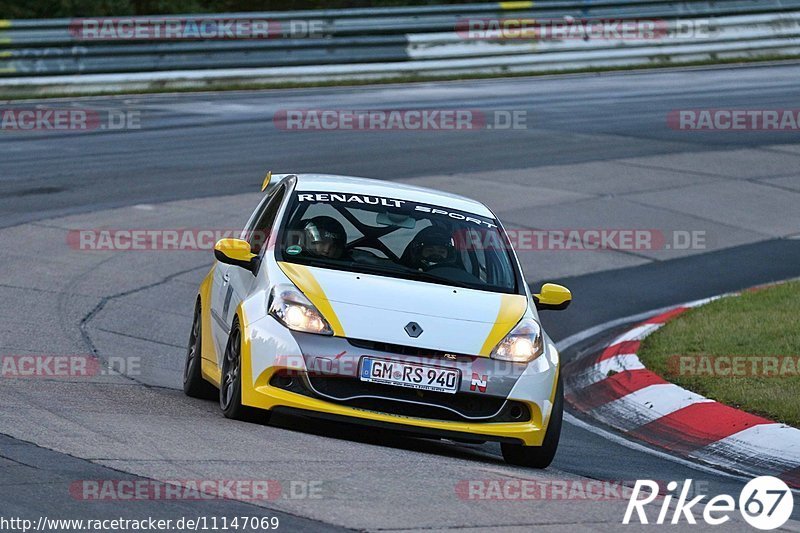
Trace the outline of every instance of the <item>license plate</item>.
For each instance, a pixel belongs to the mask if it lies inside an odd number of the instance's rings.
[[[362,359],[360,377],[361,381],[385,384],[416,389],[452,393],[456,393],[459,385],[460,373],[458,369],[432,366],[388,360],[365,357]]]

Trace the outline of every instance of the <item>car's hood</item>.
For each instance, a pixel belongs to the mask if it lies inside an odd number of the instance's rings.
[[[330,322],[335,321],[342,325],[340,334],[349,338],[420,347],[435,350],[475,355],[488,355],[497,343],[516,325],[527,309],[527,297],[459,288],[430,283],[281,263],[281,268],[287,275],[323,313]],[[422,331],[417,335],[413,328],[406,328],[413,321]]]

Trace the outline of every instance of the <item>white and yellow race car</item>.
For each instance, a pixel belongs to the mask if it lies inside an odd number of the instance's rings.
[[[192,397],[218,398],[223,414],[230,418],[267,420],[271,412],[283,412],[409,432],[420,436],[472,442],[498,441],[508,463],[543,468],[550,464],[558,446],[563,407],[558,351],[539,323],[538,309],[565,309],[572,297],[565,287],[546,283],[539,294],[531,293],[505,230],[489,208],[474,200],[432,190],[361,178],[312,174],[267,176],[264,187],[266,194],[250,218],[239,239],[221,239],[215,246],[216,261],[199,288],[185,368],[184,391]]]

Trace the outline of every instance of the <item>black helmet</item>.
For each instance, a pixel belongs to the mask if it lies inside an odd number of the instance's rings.
[[[448,232],[440,228],[432,226],[424,229],[417,234],[409,245],[407,253],[410,267],[427,269],[434,266],[454,262],[456,253],[453,238]]]
[[[332,217],[326,216],[317,216],[306,222],[303,229],[305,237],[305,244],[308,251],[313,254],[333,258],[340,258],[343,254],[347,238],[345,229],[341,223]]]

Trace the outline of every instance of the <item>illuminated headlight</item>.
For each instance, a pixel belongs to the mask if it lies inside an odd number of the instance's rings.
[[[268,306],[269,314],[291,330],[324,335],[332,335],[333,331],[328,323],[310,301],[297,289],[291,285],[284,284],[274,287],[271,293]]]
[[[543,343],[541,331],[541,327],[534,319],[523,319],[515,327],[494,349],[491,353],[491,358],[519,363],[526,363],[531,361],[540,356],[543,352]]]

